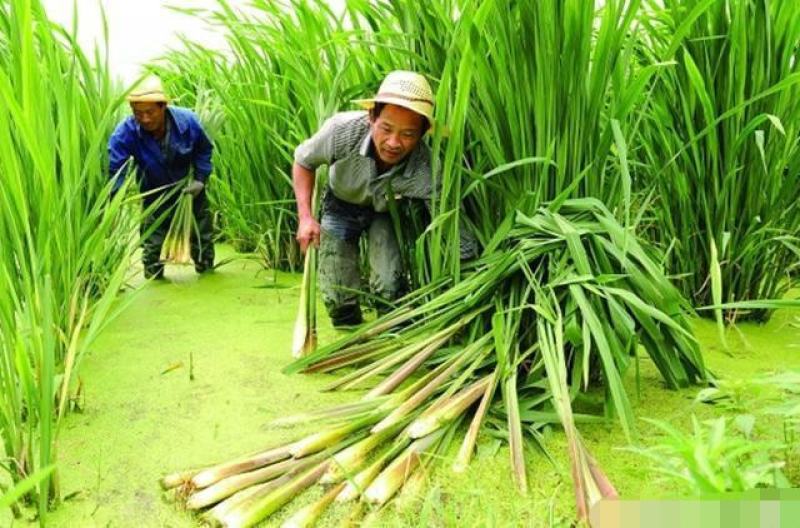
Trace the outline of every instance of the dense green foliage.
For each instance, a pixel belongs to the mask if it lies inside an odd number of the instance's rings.
[[[639,49],[647,61],[675,61],[672,66],[661,70],[637,130],[640,188],[652,192],[653,204],[648,209],[647,233],[665,249],[667,270],[680,277],[679,286],[698,305],[746,300],[782,298],[790,286],[789,268],[800,259],[798,236],[800,229],[800,149],[798,143],[800,116],[800,66],[797,60],[797,44],[800,40],[800,13],[792,2],[744,0],[706,1],[666,1],[664,9],[654,5],[642,15],[645,39]],[[719,274],[719,299],[713,299],[714,268]],[[770,315],[767,309],[743,314],[762,320]]]
[[[637,361],[637,345],[645,348],[670,388],[705,379],[704,365],[684,319],[692,307],[713,304],[721,328],[724,316],[766,319],[773,304],[731,304],[740,301],[781,298],[788,290],[800,252],[797,43],[800,39],[800,16],[791,2],[748,0],[606,0],[601,8],[582,0],[347,1],[343,13],[333,12],[323,0],[254,1],[245,11],[219,0],[217,10],[202,15],[227,35],[231,53],[212,52],[190,40],[152,68],[164,77],[176,102],[196,109],[215,144],[215,173],[210,188],[222,235],[240,249],[258,251],[271,268],[298,269],[302,261],[293,238],[296,222],[290,174],[294,147],[352,99],[370,95],[387,72],[401,68],[424,72],[436,88],[436,127],[429,139],[435,157],[435,193],[429,207],[393,209],[410,282],[417,288],[390,313],[343,340],[322,347],[293,366],[315,371],[357,366],[336,385],[350,388],[384,374],[362,402],[339,412],[349,420],[281,451],[279,464],[292,457],[280,484],[250,501],[245,522],[255,522],[322,475],[333,453],[357,442],[391,445],[382,459],[388,473],[420,462],[421,453],[454,440],[459,424],[470,423],[458,461],[468,461],[481,425],[509,440],[517,485],[526,488],[522,442],[536,437],[543,424],[559,421],[567,432],[579,513],[614,489],[585,448],[576,429],[572,401],[592,383],[604,387],[603,410],[633,436],[634,420],[620,376]],[[110,199],[103,151],[123,99],[111,82],[104,56],[86,57],[70,33],[49,23],[38,0],[11,0],[0,4],[0,410],[5,466],[20,493],[41,477],[36,494],[40,516],[58,495],[54,463],[59,420],[71,406],[80,358],[106,320],[128,270],[137,220],[123,192]],[[483,254],[474,263],[460,261],[458,229],[464,224],[476,235]],[[307,294],[297,346],[314,343],[314,294]],[[367,430],[397,413],[389,433]],[[373,479],[384,464],[368,468]]]
[[[466,220],[483,244],[518,209],[528,213],[568,188],[570,195],[599,197],[627,226],[644,217],[637,230],[665,250],[666,271],[680,279],[679,288],[699,305],[780,297],[790,284],[786,271],[798,258],[798,172],[796,130],[798,115],[795,45],[800,35],[800,19],[790,3],[747,0],[672,2],[607,2],[599,11],[585,1],[522,2],[442,0],[435,2],[348,2],[343,13],[333,13],[324,2],[296,0],[288,2],[256,2],[244,13],[221,1],[219,11],[208,18],[228,33],[233,57],[212,53],[191,42],[187,51],[171,53],[158,68],[190,105],[200,96],[213,98],[223,120],[218,145],[220,159],[216,197],[226,236],[248,248],[260,247],[269,265],[299,267],[292,235],[295,224],[289,174],[293,148],[335,110],[349,109],[348,100],[372,93],[385,73],[400,67],[424,72],[434,80],[441,132],[430,139],[440,163],[432,228],[421,238],[423,227],[404,220],[406,257],[413,285],[459,271],[457,225]],[[710,280],[719,270],[719,299],[714,298]],[[770,313],[760,309],[753,314],[762,319]]]
[[[121,193],[109,201],[109,180],[105,163],[105,146],[121,104],[120,92],[111,85],[104,57],[86,58],[70,34],[48,22],[38,1],[13,0],[0,4],[0,222],[0,432],[5,456],[3,466],[15,482],[29,477],[18,490],[28,490],[37,481],[39,514],[43,518],[50,502],[58,498],[57,473],[52,473],[59,420],[67,411],[76,389],[76,371],[84,352],[109,316],[112,299],[123,285],[135,244],[132,233],[133,214],[123,214],[125,195]]]

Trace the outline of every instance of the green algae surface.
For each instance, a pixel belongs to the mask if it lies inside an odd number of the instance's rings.
[[[215,463],[296,438],[314,426],[278,427],[270,423],[275,419],[355,399],[355,394],[321,392],[332,376],[285,375],[280,371],[290,360],[290,346],[299,293],[299,275],[263,271],[254,260],[235,260],[209,275],[197,276],[190,267],[167,267],[167,281],[136,284],[134,290],[121,294],[120,302],[130,304],[104,331],[85,357],[80,370],[81,383],[80,410],[67,416],[62,424],[58,448],[62,504],[48,518],[49,527],[103,527],[196,526],[199,518],[183,510],[158,486],[158,479],[166,473]],[[453,474],[448,461],[458,446],[441,455],[437,469],[426,472],[417,489],[408,490],[382,511],[366,514],[366,523],[378,526],[528,526],[569,525],[573,511],[569,466],[562,434],[555,428],[545,431],[544,444],[553,461],[532,445],[526,453],[531,491],[524,497],[518,494],[511,479],[508,452],[503,442],[483,434],[474,461],[463,474]],[[694,325],[709,367],[719,376],[743,379],[760,372],[800,368],[800,310],[780,310],[766,326],[740,325],[728,335],[729,350],[721,349],[713,323],[698,320]],[[625,498],[662,498],[680,495],[686,491],[653,478],[644,459],[619,450],[629,445],[616,422],[580,426],[588,446]],[[692,413],[704,419],[718,415],[719,409],[693,403],[698,387],[668,392],[653,365],[645,358],[641,359],[639,391],[632,371],[626,378],[637,416],[655,418],[687,427]],[[348,512],[340,506],[324,516],[322,525],[337,525]],[[272,526],[308,500],[303,496],[264,525]],[[639,432],[642,443],[652,441],[653,427],[643,422]],[[321,340],[332,335],[325,316],[321,316]],[[776,428],[765,424],[762,435],[776,434]]]
[[[226,460],[303,434],[309,427],[282,428],[269,426],[274,419],[351,399],[352,395],[319,392],[331,377],[287,376],[280,371],[290,359],[290,347],[298,293],[299,276],[262,271],[254,261],[240,260],[225,265],[213,274],[197,276],[191,267],[167,267],[167,280],[135,285],[137,290],[122,294],[121,303],[133,294],[128,306],[104,331],[84,358],[80,372],[81,383],[80,412],[69,414],[62,424],[58,448],[61,491],[64,502],[48,517],[49,526],[195,526],[197,521],[165,500],[157,481],[164,473]]]

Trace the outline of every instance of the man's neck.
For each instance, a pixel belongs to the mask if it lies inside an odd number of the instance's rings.
[[[151,134],[155,139],[160,141],[161,140],[165,137],[166,133],[166,124],[164,124],[158,129],[152,132],[151,133]]]

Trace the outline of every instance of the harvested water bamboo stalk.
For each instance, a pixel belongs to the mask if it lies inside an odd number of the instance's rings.
[[[230,476],[214,484],[191,495],[187,500],[186,505],[187,509],[200,509],[216,503],[247,487],[268,481],[294,470],[307,467],[315,462],[319,462],[319,457],[306,459],[290,459],[252,471]]]
[[[249,500],[237,508],[227,513],[222,520],[224,526],[231,528],[243,528],[253,526],[281,507],[297,495],[318,481],[327,468],[330,462],[326,461],[319,464],[263,497],[257,497]]]
[[[256,469],[285,459],[291,456],[290,450],[291,444],[270,449],[265,451],[229,462],[219,464],[203,470],[194,475],[191,480],[191,484],[196,488],[205,488],[227,477]]]
[[[193,231],[197,229],[193,211],[193,197],[189,194],[182,194],[178,198],[174,213],[166,236],[163,244],[160,257],[163,261],[175,264],[187,264],[191,262],[191,239]]]
[[[421,455],[435,444],[443,436],[443,431],[439,430],[423,438],[418,439],[409,446],[406,451],[391,462],[369,486],[364,493],[364,497],[369,503],[384,504],[392,497],[408,478],[413,470],[419,465]]]
[[[324,511],[334,500],[344,487],[345,483],[340,483],[329,490],[319,499],[313,503],[305,507],[298,511],[282,524],[280,528],[309,528],[317,521]]]
[[[302,357],[315,350],[317,341],[316,316],[316,287],[317,249],[311,246],[305,251],[304,270],[298,312],[293,335],[292,356],[296,358]]]

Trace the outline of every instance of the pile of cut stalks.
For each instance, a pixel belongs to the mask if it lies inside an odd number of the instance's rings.
[[[616,416],[628,437],[635,435],[633,412],[621,378],[639,360],[638,349],[646,351],[671,389],[705,380],[703,361],[685,318],[691,309],[631,231],[622,226],[599,200],[584,198],[551,203],[529,217],[521,214],[501,228],[480,259],[468,266],[461,281],[439,280],[402,298],[395,310],[326,345],[312,351],[315,337],[308,314],[316,298],[307,294],[301,304],[294,350],[305,354],[286,368],[287,373],[342,373],[328,390],[366,390],[359,400],[334,408],[282,419],[280,425],[316,421],[324,425],[318,432],[233,461],[165,477],[162,482],[188,509],[202,512],[207,522],[230,527],[252,526],[275,513],[311,487],[322,487],[322,497],[296,511],[283,526],[311,526],[333,501],[379,506],[385,504],[407,483],[455,442],[460,444],[450,470],[463,471],[473,455],[481,430],[500,427],[509,444],[511,473],[521,493],[528,488],[523,446],[527,441],[541,442],[541,428],[556,422],[563,427],[568,447],[578,520],[586,520],[590,507],[604,497],[616,497],[614,486],[587,449],[575,424],[572,402],[580,392],[601,384],[605,395],[605,414]]]

